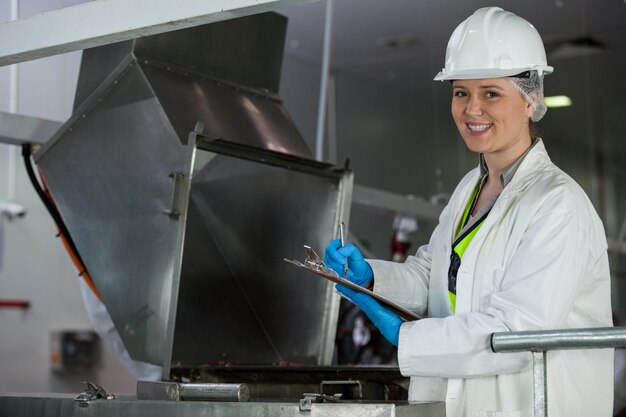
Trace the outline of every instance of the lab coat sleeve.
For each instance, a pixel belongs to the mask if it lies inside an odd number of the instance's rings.
[[[374,291],[397,304],[422,316],[426,315],[429,283],[432,260],[431,245],[437,238],[440,227],[438,226],[433,233],[429,244],[421,246],[414,255],[408,257],[404,263],[378,260],[368,260],[374,273]]]
[[[452,221],[454,211],[460,204],[466,200],[473,186],[478,179],[479,169],[474,169],[465,176],[454,191],[449,203],[441,212],[438,224],[431,236],[429,243],[420,247],[414,255],[407,258],[404,263],[379,260],[367,260],[372,267],[375,283],[372,291],[421,316],[426,316],[428,311],[428,295],[430,287],[431,270],[433,259],[433,248],[445,241],[445,234],[443,225],[448,224]]]
[[[474,169],[467,174],[459,184],[452,195],[450,202],[442,211],[437,226],[431,235],[429,243],[420,247],[414,255],[408,257],[404,263],[376,260],[368,260],[374,273],[374,291],[397,304],[424,317],[428,315],[428,294],[430,287],[431,272],[433,261],[433,249],[446,240],[446,233],[443,225],[449,224],[453,221],[455,206],[458,210],[459,203],[466,200],[467,194],[471,192],[471,186],[478,180],[478,170]]]
[[[493,353],[490,348],[490,335],[495,332],[517,331],[562,328],[584,279],[595,265],[603,261],[590,235],[593,225],[587,217],[588,213],[577,214],[572,201],[563,201],[563,195],[551,201],[547,199],[542,206],[549,209],[540,210],[529,224],[507,268],[497,272],[502,276],[501,284],[495,285],[486,306],[478,311],[441,318],[431,318],[402,324],[400,332],[398,359],[401,371],[405,375],[431,376],[459,378],[485,376],[518,371],[528,366],[531,360],[531,354],[527,352],[515,353]]]

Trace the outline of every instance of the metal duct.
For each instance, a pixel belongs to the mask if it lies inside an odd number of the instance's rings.
[[[122,73],[135,65],[150,87],[152,94],[162,108],[182,143],[186,143],[188,132],[193,131],[197,121],[202,122],[207,136],[312,159],[312,154],[284,108],[278,93],[287,20],[274,12],[255,15],[113,44],[84,51],[75,99],[75,111],[109,76]]]
[[[301,258],[303,243],[320,248],[333,237],[339,220],[347,221],[352,183],[352,173],[311,159],[311,154],[276,95],[286,19],[274,14],[262,14],[86,51],[77,89],[75,114],[35,156],[57,206],[132,358],[164,366],[164,378],[168,380],[170,367],[189,367],[235,365],[325,365],[331,361],[339,300],[331,285],[285,264],[282,258]]]

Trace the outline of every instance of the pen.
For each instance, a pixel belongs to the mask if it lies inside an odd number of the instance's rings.
[[[343,221],[342,221],[339,226],[339,235],[340,241],[342,248],[345,244],[345,225]],[[346,259],[346,263],[344,265],[344,275],[345,279],[348,279],[348,264]]]

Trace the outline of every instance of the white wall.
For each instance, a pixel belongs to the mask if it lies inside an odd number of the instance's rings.
[[[0,393],[33,392],[62,392],[77,393],[83,390],[82,380],[97,382],[113,393],[134,393],[136,381],[106,346],[101,345],[101,361],[91,372],[76,374],[51,372],[49,339],[51,331],[92,329],[84,309],[78,283],[79,277],[56,234],[56,227],[35,193],[27,177],[19,149],[14,147],[19,156],[15,173],[15,200],[27,208],[26,217],[10,221],[4,220],[4,249],[0,255],[4,261],[0,273],[0,299],[23,299],[31,302],[29,310],[0,309]],[[60,121],[66,120],[71,112],[80,61],[80,53],[72,53],[24,63],[18,65],[18,80],[17,113]],[[25,16],[70,5],[70,1],[53,0],[47,1],[21,0],[20,15]],[[8,162],[11,149],[10,145],[0,145],[0,200],[6,199],[9,185],[7,180],[10,176]],[[2,67],[0,71],[0,111],[9,112],[9,67]],[[10,20],[10,1],[3,1],[0,6],[0,21]]]

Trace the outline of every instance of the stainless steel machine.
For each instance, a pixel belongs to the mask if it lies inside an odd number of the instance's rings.
[[[84,51],[73,115],[34,156],[71,237],[132,359],[163,366],[162,382],[139,381],[137,398],[110,399],[93,386],[80,398],[0,397],[0,415],[91,416],[145,415],[220,416],[240,415],[445,416],[444,403],[406,404],[407,381],[396,369],[332,367],[339,299],[331,284],[282,261],[303,258],[303,243],[320,249],[335,236],[338,223],[348,221],[352,187],[352,171],[313,160],[310,152],[284,108],[278,93],[286,19],[276,14],[268,13],[152,36]]]

